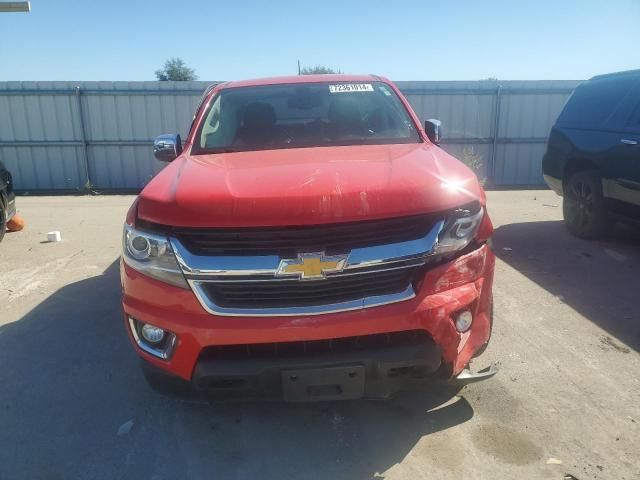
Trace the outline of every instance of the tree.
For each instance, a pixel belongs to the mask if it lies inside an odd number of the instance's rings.
[[[198,76],[195,74],[195,70],[187,67],[183,60],[177,57],[172,57],[166,61],[162,69],[156,70],[155,75],[159,81],[186,81],[197,80]]]
[[[324,74],[338,74],[343,73],[339,70],[335,70],[325,66],[317,65],[313,67],[304,67],[300,69],[300,75]]]
[[[486,178],[481,175],[483,171],[483,158],[481,154],[476,153],[474,147],[472,146],[470,147],[464,147],[460,160],[472,170],[476,174],[481,185],[484,185],[486,182]]]

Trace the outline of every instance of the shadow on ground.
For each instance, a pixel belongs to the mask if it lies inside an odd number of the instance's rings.
[[[622,226],[618,227],[606,241],[587,241],[571,236],[561,221],[534,222],[507,224],[496,229],[494,240],[494,251],[499,258],[541,286],[593,322],[634,349],[640,350],[639,276],[640,268],[640,233]],[[625,348],[614,341],[610,344],[612,348]]]
[[[356,402],[301,404],[212,404],[160,397],[146,386],[122,325],[117,261],[103,275],[71,284],[53,294],[20,320],[0,328],[0,478],[14,479],[125,478],[145,479],[204,478],[282,479],[286,478],[349,479],[370,479],[401,461],[423,436],[460,424],[473,417],[473,410],[464,398],[454,397],[456,392],[444,387],[433,388],[429,393],[409,395],[390,402]]]

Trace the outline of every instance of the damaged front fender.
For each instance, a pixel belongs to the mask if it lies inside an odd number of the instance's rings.
[[[452,378],[456,377],[464,370],[475,355],[483,350],[490,338],[492,327],[492,283],[495,258],[488,246],[482,245],[477,249],[449,263],[433,269],[426,274],[421,293],[423,296],[422,305],[425,316],[422,323],[435,342],[443,348],[442,359]],[[461,333],[455,328],[455,315],[465,310],[471,311],[473,317],[472,326],[467,330]]]

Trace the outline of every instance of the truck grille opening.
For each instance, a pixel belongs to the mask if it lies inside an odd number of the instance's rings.
[[[183,228],[173,229],[172,234],[192,253],[198,255],[269,255],[294,256],[300,252],[315,252],[322,251],[328,254],[344,253],[357,248],[414,240],[425,236],[438,220],[442,219],[442,214],[433,214],[346,223],[308,226],[204,229],[198,228]]]
[[[220,361],[225,360],[258,359],[287,358],[309,355],[317,355],[363,351],[386,347],[432,345],[433,341],[427,332],[423,330],[404,331],[320,340],[253,344],[211,346],[204,348],[199,359],[207,359]]]
[[[309,306],[326,305],[361,299],[368,297],[398,293],[405,291],[412,283],[416,267],[393,270],[381,271],[355,275],[342,275],[320,280],[302,281],[296,280],[261,281],[255,282],[209,282],[204,284],[204,290],[216,305],[227,308],[279,308]]]

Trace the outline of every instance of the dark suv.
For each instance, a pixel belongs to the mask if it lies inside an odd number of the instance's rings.
[[[7,226],[8,221],[14,216],[16,211],[15,204],[15,195],[13,191],[13,187],[12,178],[10,172],[5,168],[4,164],[0,160],[0,241],[3,239]]]
[[[597,76],[579,85],[568,101],[551,131],[547,151],[543,159],[543,172],[546,183],[558,194],[564,196],[563,212],[566,225],[574,235],[584,238],[598,238],[606,235],[615,221],[620,220],[640,224],[640,70]]]

